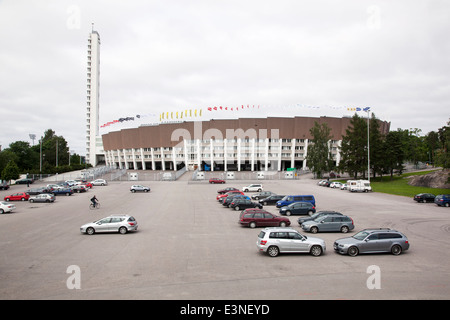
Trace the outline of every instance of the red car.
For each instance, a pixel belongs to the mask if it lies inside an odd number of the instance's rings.
[[[217,184],[217,183],[222,184],[226,183],[224,182],[226,181],[221,179],[215,178],[211,178],[210,180],[209,178],[209,183],[212,184],[212,183]]]
[[[27,200],[31,197],[30,196],[28,193],[24,192],[17,192],[19,193],[15,193],[9,196],[4,197],[4,200],[7,201],[20,201],[18,200],[25,201],[29,201]]]
[[[223,194],[220,194],[215,198],[219,201],[224,198],[225,198],[229,195],[244,195],[244,193],[238,190],[233,190]]]
[[[264,210],[259,209],[255,209],[247,209],[241,212],[239,222],[242,226],[248,226],[252,228],[265,226],[263,227],[286,227],[291,225],[290,220],[287,218],[274,215]]]

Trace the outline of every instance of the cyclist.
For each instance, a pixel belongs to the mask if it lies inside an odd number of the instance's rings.
[[[90,199],[94,207],[95,208],[97,204],[98,200],[95,195],[93,195],[95,196]]]

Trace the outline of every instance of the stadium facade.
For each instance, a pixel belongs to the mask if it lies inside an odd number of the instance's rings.
[[[328,142],[334,162],[339,165],[340,157],[339,148],[346,131],[350,124],[351,118],[347,117],[338,118],[330,117],[268,117],[265,118],[216,119],[205,121],[166,123],[155,125],[148,125],[112,132],[102,135],[103,146],[106,165],[123,169],[142,170],[178,170],[184,167],[188,170],[217,171],[265,171],[270,170],[283,171],[289,168],[306,169],[307,165],[306,157],[308,152],[308,144],[312,138],[310,131],[315,122],[326,123],[331,130],[332,139]],[[389,122],[379,120],[380,131],[385,134],[389,132],[390,126]]]

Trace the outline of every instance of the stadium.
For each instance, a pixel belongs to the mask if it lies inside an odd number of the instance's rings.
[[[338,118],[321,116],[323,117],[278,117],[256,118],[222,119],[214,119],[206,121],[184,121],[170,122],[152,125],[143,125],[136,128],[123,129],[102,135],[103,147],[106,165],[129,170],[152,170],[177,171],[184,168],[188,171],[195,170],[208,171],[283,171],[292,168],[303,170],[307,168],[306,158],[308,151],[308,145],[312,137],[310,131],[316,121],[320,124],[326,123],[331,130],[332,140],[328,141],[334,162],[338,165],[340,160],[339,148],[346,131],[350,124],[351,118],[347,117]],[[385,134],[389,132],[390,123],[378,120],[381,133]]]

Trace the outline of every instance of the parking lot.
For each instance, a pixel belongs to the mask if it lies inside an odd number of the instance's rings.
[[[139,182],[152,188],[150,193],[131,193],[129,189],[133,182],[110,182],[108,186],[97,186],[85,193],[57,197],[54,204],[15,202],[17,208],[14,213],[0,215],[0,299],[179,299],[210,300],[303,299],[450,299],[450,212],[448,208],[419,203],[408,198],[376,193],[356,193],[317,186],[317,181],[304,177],[296,181],[282,180],[261,181],[265,190],[281,194],[314,194],[318,210],[335,210],[352,217],[356,228],[348,234],[334,233],[319,233],[313,236],[326,240],[327,251],[317,258],[307,254],[283,254],[274,258],[257,251],[256,244],[259,229],[242,228],[238,223],[239,212],[221,206],[215,199],[217,190],[225,186],[242,187],[256,181],[229,181],[224,185],[211,185],[206,182],[172,181]],[[409,238],[410,249],[398,256],[390,254],[370,254],[353,257],[340,255],[333,251],[333,240],[352,235],[368,227],[386,227],[399,230]],[[109,215],[122,213],[131,214],[139,223],[138,232],[125,234],[80,234],[80,225]],[[77,266],[79,270],[80,289],[68,289],[67,281],[71,274],[68,270],[69,266]],[[102,206],[97,210],[89,210],[89,200],[95,193]],[[0,193],[1,197],[17,191],[25,191],[27,186],[16,185]],[[298,216],[290,216],[292,227],[308,237],[312,234],[303,232],[297,222]],[[278,213],[274,206],[265,206],[266,211]],[[376,275],[379,287],[370,288]]]

